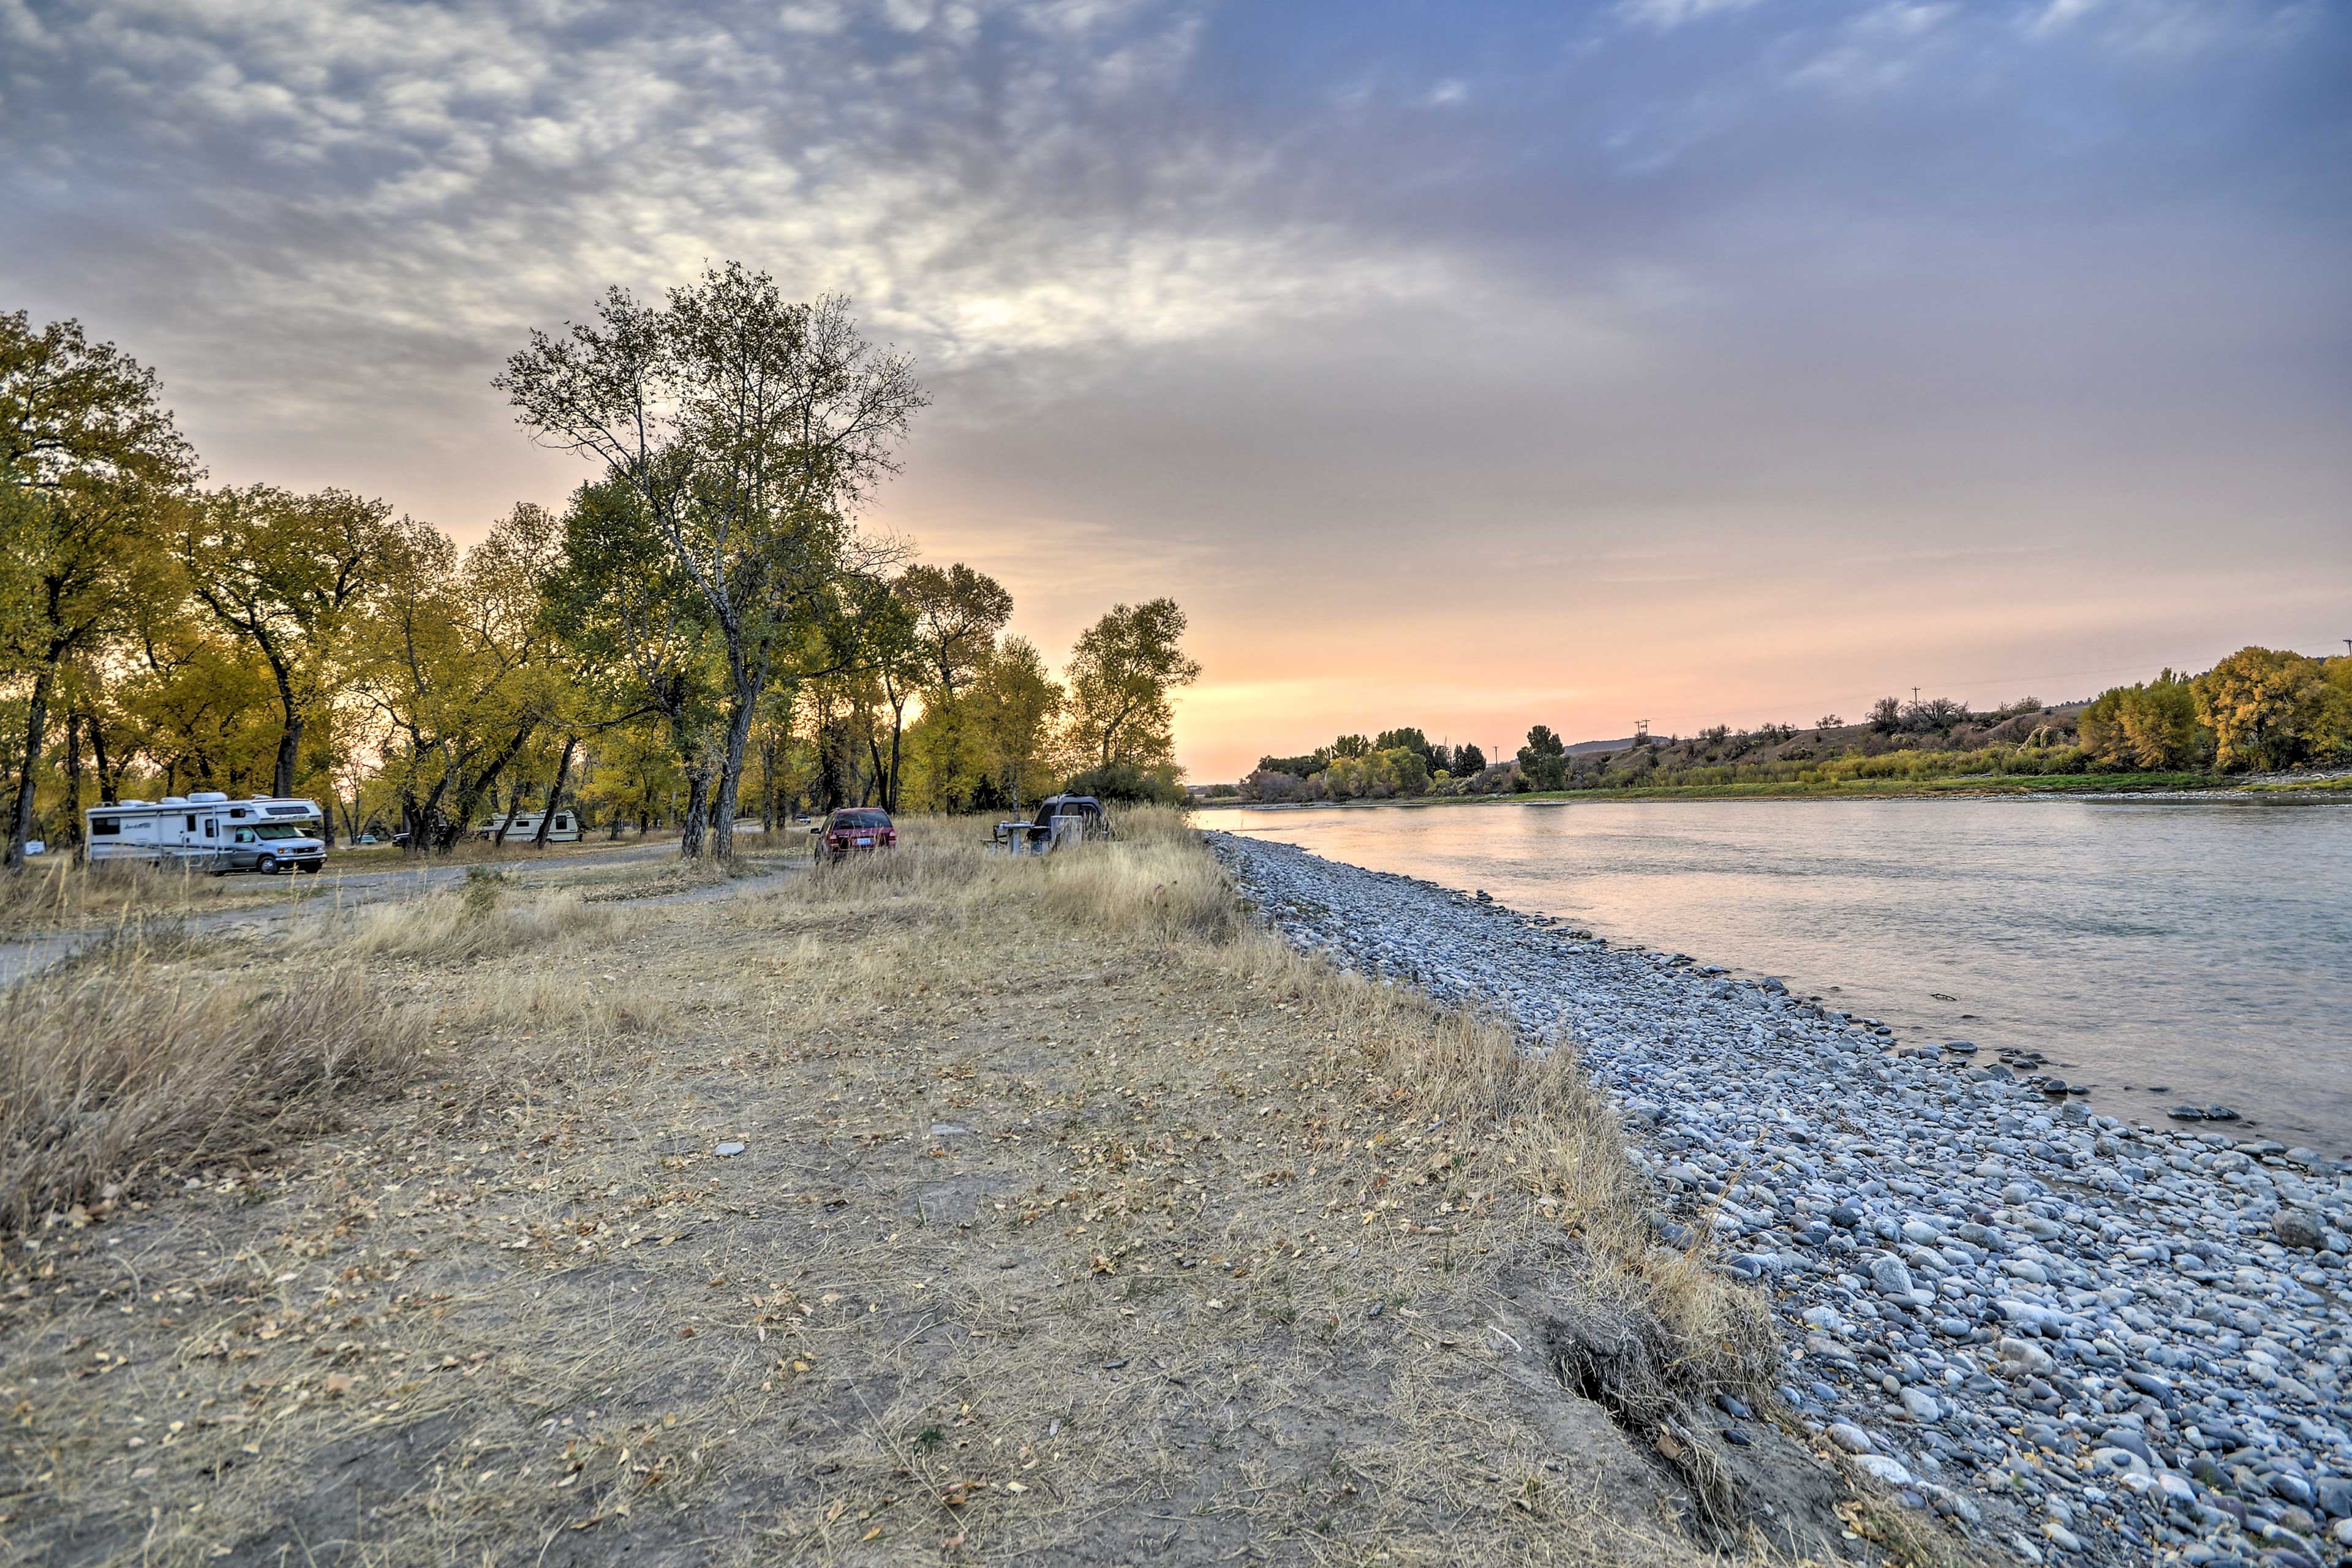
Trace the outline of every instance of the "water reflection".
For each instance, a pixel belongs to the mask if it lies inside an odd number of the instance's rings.
[[[2043,1050],[2070,1080],[2094,1084],[2095,1109],[2147,1121],[2179,1101],[2231,1103],[2260,1123],[2259,1134],[2339,1154],[2352,1149],[2352,805],[2270,802],[2151,803],[1974,799],[1833,802],[1588,803],[1203,813],[1202,822],[1294,843],[1334,858],[1491,893],[1514,906],[1564,916],[1604,934],[1786,980],[1796,989],[1891,1023],[1907,1038],[1963,1037]]]

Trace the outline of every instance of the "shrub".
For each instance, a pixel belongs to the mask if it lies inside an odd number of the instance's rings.
[[[2200,727],[2192,682],[2167,668],[2154,682],[2111,689],[2094,700],[2079,716],[2082,754],[2102,770],[2169,770],[2198,764],[2211,756],[2211,733]]]
[[[2295,653],[2249,647],[2232,654],[2191,683],[2198,719],[2213,732],[2217,764],[2226,772],[2252,767],[2280,768],[2352,756],[2352,658],[2322,660]]]
[[[1126,763],[1114,763],[1084,771],[1069,780],[1064,793],[1088,795],[1110,802],[1181,806],[1188,800],[1172,764],[1158,764],[1147,769]]]

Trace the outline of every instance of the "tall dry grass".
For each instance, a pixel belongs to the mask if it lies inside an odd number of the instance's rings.
[[[813,875],[789,882],[771,895],[778,899],[877,911],[920,907],[927,918],[999,919],[1025,914],[1124,938],[1216,944],[1230,942],[1244,929],[1240,908],[1223,872],[1201,847],[1179,811],[1139,807],[1114,815],[1118,841],[1071,846],[1048,856],[1010,856],[988,847],[988,817],[911,817],[903,824],[899,849],[814,867]]]
[[[1718,1274],[1706,1252],[1665,1248],[1656,1243],[1657,1194],[1630,1157],[1623,1124],[1612,1104],[1583,1076],[1570,1043],[1524,1039],[1507,1022],[1490,1015],[1441,1006],[1417,992],[1371,981],[1299,952],[1272,934],[1253,930],[1221,960],[1240,977],[1276,987],[1331,1032],[1330,1052],[1355,1057],[1425,1117],[1497,1132],[1525,1190],[1545,1215],[1575,1241],[1584,1258],[1585,1310],[1648,1342],[1666,1358],[1668,1382],[1694,1395],[1720,1390],[1760,1394],[1779,1373],[1779,1339],[1761,1295]]]
[[[363,908],[341,925],[321,921],[299,934],[296,945],[356,961],[406,960],[427,963],[462,963],[536,946],[577,934],[593,934],[611,930],[621,918],[614,905],[588,903],[578,891],[565,890],[532,895],[511,887],[498,873],[477,867],[460,888]]]
[[[299,877],[218,879],[189,864],[159,865],[117,859],[80,865],[62,852],[13,869],[0,870],[0,931],[26,931],[145,917],[164,918],[241,899],[298,896],[309,880]]]
[[[588,904],[574,891],[524,895],[494,874],[476,874],[461,888],[320,918],[270,942],[259,962],[237,940],[116,940],[0,994],[0,1230],[20,1228],[137,1188],[159,1177],[311,1130],[330,1117],[337,1097],[361,1084],[395,1079],[417,1055],[436,1008],[486,1005],[448,973],[484,959],[611,932],[625,917],[612,906]],[[644,1026],[623,1000],[590,1018],[575,1005],[554,1010],[564,1024],[593,1023],[611,1035]],[[395,984],[383,975],[395,963],[411,972]],[[416,984],[415,970],[441,971],[445,978]]]
[[[1666,1249],[1656,1243],[1657,1194],[1632,1161],[1618,1112],[1581,1073],[1571,1044],[1527,1039],[1496,1016],[1442,1007],[1422,994],[1341,971],[1249,924],[1230,883],[1181,811],[1149,808],[1118,816],[1118,840],[1032,858],[990,854],[981,819],[912,819],[899,852],[849,860],[789,884],[771,896],[875,916],[952,925],[1030,920],[1182,952],[1245,985],[1269,987],[1298,1007],[1302,1025],[1325,1037],[1324,1049],[1358,1061],[1420,1115],[1499,1134],[1539,1215],[1571,1240],[1581,1260],[1578,1310],[1598,1336],[1622,1348],[1625,1361],[1601,1379],[1634,1425],[1655,1425],[1664,1410],[1726,1390],[1759,1397],[1780,1372],[1779,1339],[1760,1295],[1717,1272],[1706,1252]],[[889,953],[868,964],[836,950],[831,966],[844,994],[867,993],[888,978]],[[1719,1493],[1718,1477],[1694,1477],[1703,1493]]]
[[[14,1229],[136,1187],[159,1174],[247,1150],[288,1126],[310,1121],[333,1093],[387,1070],[411,1054],[422,1039],[423,1013],[392,997],[350,961],[270,972],[217,971],[180,952],[136,944],[85,957],[62,971],[0,992],[0,1228]]]

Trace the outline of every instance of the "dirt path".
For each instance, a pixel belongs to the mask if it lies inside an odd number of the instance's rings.
[[[226,935],[331,915],[461,886],[472,870],[491,868],[522,888],[592,884],[602,873],[621,868],[660,868],[677,859],[677,842],[667,840],[547,856],[484,862],[406,864],[371,870],[330,869],[316,876],[288,876],[248,901],[214,909],[156,911],[109,922],[91,921],[68,928],[0,935],[0,988],[13,984],[121,933],[145,925],[168,925],[193,935]],[[799,869],[800,858],[779,853],[759,858],[778,871]],[[694,889],[695,897],[711,897],[723,883]]]
[[[214,1163],[186,1186],[7,1247],[0,1289],[0,1392],[14,1409],[0,1531],[29,1561],[288,1563],[909,1562],[1683,1562],[1769,1534],[1811,1552],[1869,1554],[1839,1476],[1774,1426],[1692,1405],[1662,1428],[1612,1405],[1611,1372],[1577,1348],[1594,1299],[1580,1244],[1493,1120],[1443,1116],[1365,1052],[1358,1005],[1255,948],[1182,946],[1028,908],[948,908],[888,890],[832,898],[824,879],[799,879],[737,899],[614,913],[551,945],[450,972],[418,962],[414,981],[442,997],[434,1052],[402,1094],[350,1107],[346,1130],[306,1145]],[[1708,1521],[1673,1430],[1726,1458],[1737,1512]],[[1561,1385],[1563,1365],[1585,1366],[1591,1399]]]

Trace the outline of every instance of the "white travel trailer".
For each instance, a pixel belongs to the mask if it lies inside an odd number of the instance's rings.
[[[323,819],[319,807],[311,801],[262,797],[234,801],[219,791],[204,791],[152,803],[131,799],[86,810],[86,856],[91,861],[117,859],[192,863],[215,874],[247,869],[271,874],[289,869],[315,873],[322,869],[326,848],[319,834]]]
[[[511,823],[506,825],[505,842],[509,844],[530,844],[536,837],[543,812],[524,812],[516,814]],[[550,843],[578,842],[583,836],[579,819],[570,807],[557,810],[547,835]],[[500,816],[478,826],[474,836],[482,840],[495,840],[505,817]]]

